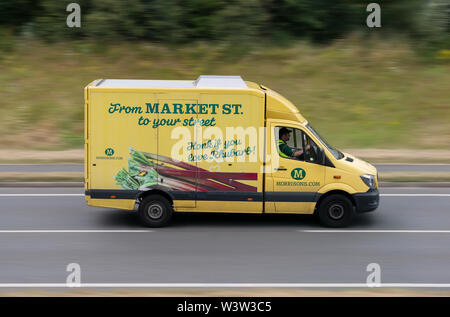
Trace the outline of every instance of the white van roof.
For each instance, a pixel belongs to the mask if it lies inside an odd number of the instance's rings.
[[[172,80],[138,80],[116,79],[108,79],[100,80],[93,85],[96,87],[126,88],[208,88],[231,89],[247,89],[248,86],[240,76],[224,76],[202,75],[194,81]]]

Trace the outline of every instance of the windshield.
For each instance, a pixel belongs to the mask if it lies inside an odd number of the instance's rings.
[[[308,124],[306,125],[308,129],[322,144],[326,146],[326,147],[332,154],[336,159],[340,159],[344,157],[344,154],[338,150],[329,145],[317,132]]]

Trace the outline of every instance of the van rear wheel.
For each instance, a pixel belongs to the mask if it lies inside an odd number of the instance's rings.
[[[335,228],[348,226],[351,222],[353,218],[354,214],[354,210],[352,202],[348,198],[343,195],[334,194],[325,198],[320,204],[318,208],[318,216],[320,221],[324,226],[331,227],[335,227]]]
[[[139,206],[138,213],[139,218],[141,222],[144,226],[151,227],[162,227],[167,225],[170,221],[172,217],[173,213],[173,209],[171,205],[168,200],[164,197],[160,195],[151,195],[143,199]]]

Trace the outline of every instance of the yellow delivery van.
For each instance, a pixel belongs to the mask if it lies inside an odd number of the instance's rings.
[[[192,81],[176,80],[131,80],[109,79],[95,80],[85,88],[85,196],[88,205],[136,211],[145,226],[156,227],[167,225],[174,212],[263,213],[316,214],[324,226],[341,227],[349,224],[356,213],[375,210],[379,204],[377,169],[372,165],[334,148],[323,139],[301,114],[296,106],[279,94],[265,86],[244,80],[239,76],[201,76]]]

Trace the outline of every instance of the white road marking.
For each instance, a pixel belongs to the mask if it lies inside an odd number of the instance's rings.
[[[104,230],[100,229],[96,229],[90,230],[91,229],[87,229],[85,230],[0,230],[0,234],[3,233],[141,233],[154,232],[151,230],[139,230],[141,229],[133,230],[120,230],[108,229]]]
[[[450,233],[450,230],[360,230],[356,229],[352,230],[341,230],[337,229],[331,230],[323,229],[306,229],[304,230],[297,230],[298,232],[313,233],[444,233],[446,234]]]
[[[55,283],[0,283],[0,288],[450,288],[450,283],[383,283],[374,285],[363,283],[85,283],[77,284]]]

